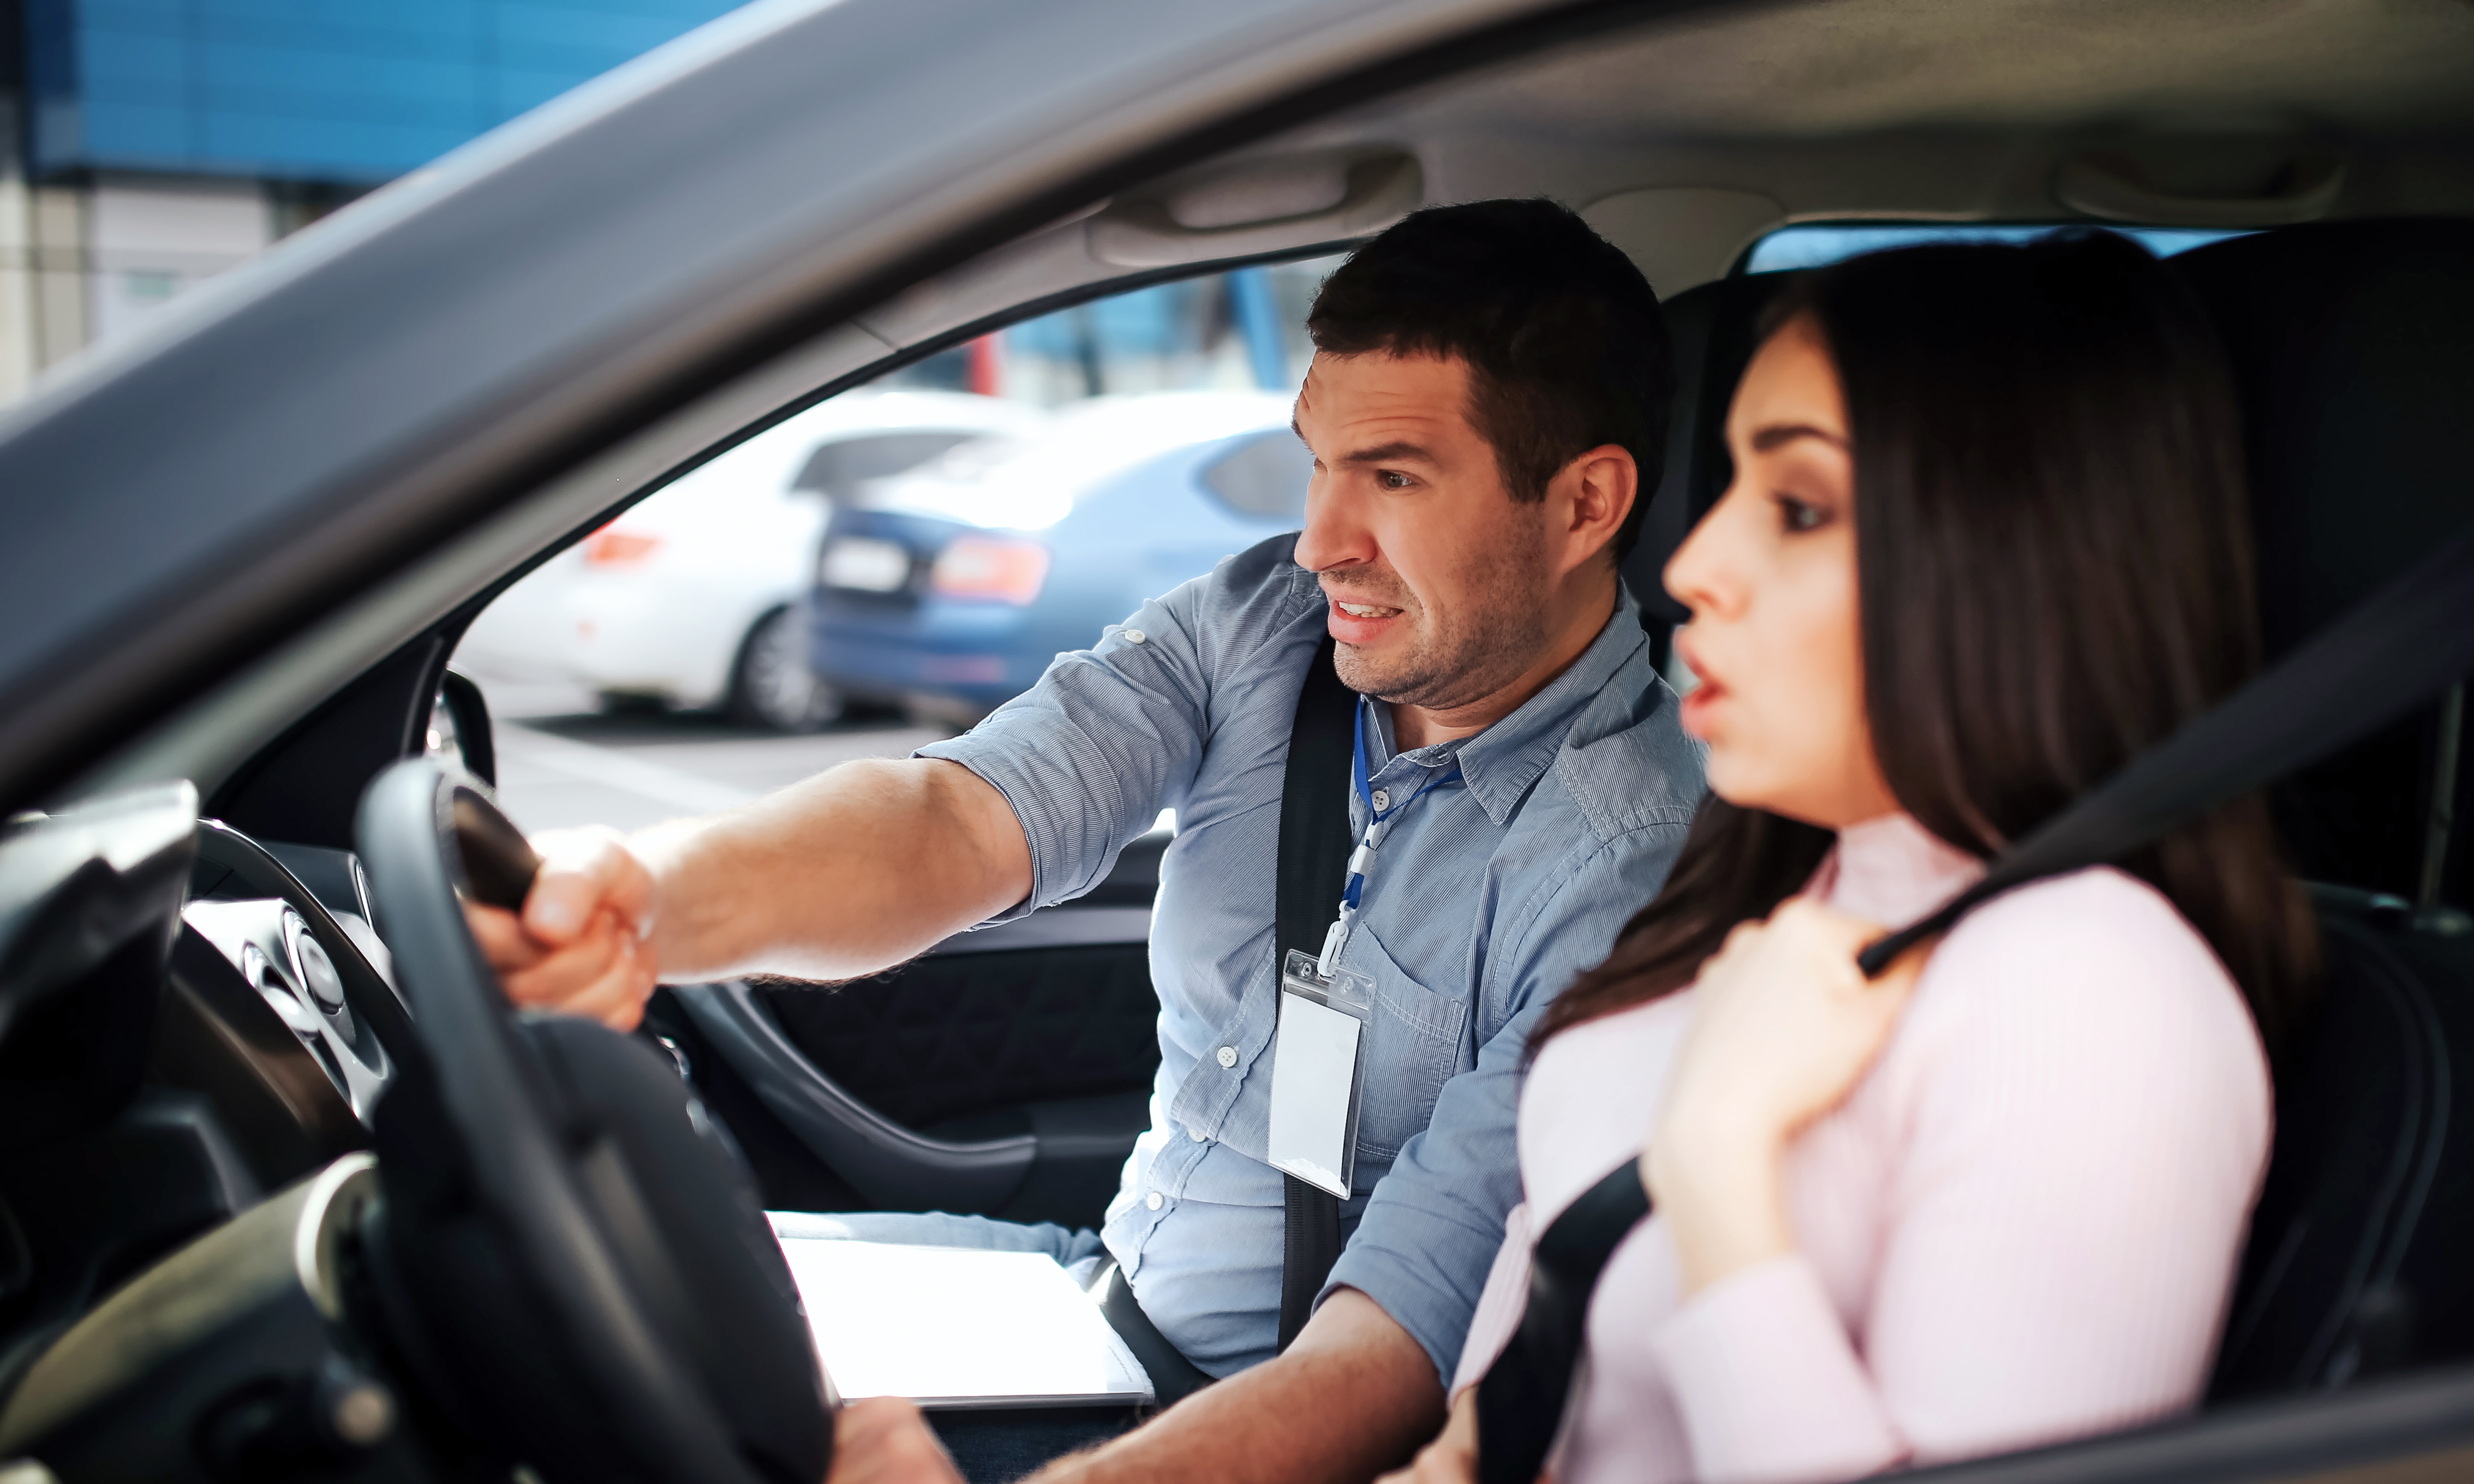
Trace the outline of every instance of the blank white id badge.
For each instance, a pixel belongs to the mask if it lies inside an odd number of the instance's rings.
[[[1320,977],[1315,956],[1291,950],[1284,961],[1272,1083],[1269,1147],[1269,1163],[1344,1200],[1350,1197],[1359,1114],[1365,1029],[1371,1015],[1372,981],[1357,971],[1341,968],[1327,981]]]

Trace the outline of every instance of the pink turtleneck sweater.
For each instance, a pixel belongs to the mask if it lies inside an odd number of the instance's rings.
[[[2007,1450],[2127,1426],[2191,1406],[2201,1394],[2269,1144],[2271,1098],[2264,1054],[2241,994],[2205,942],[2158,892],[2120,871],[2097,868],[2025,888],[1973,912],[1939,945],[1880,1058],[1840,1107],[1793,1141],[1783,1170],[1797,1251],[1739,1271],[1679,1303],[1675,1251],[1655,1215],[1613,1253],[1591,1301],[1574,1406],[1548,1468],[1559,1484],[1823,1480]],[[1454,1394],[1482,1377],[1515,1327],[1526,1295],[1531,1243],[1567,1204],[1643,1145],[1694,1002],[1689,990],[1577,1027],[1546,1044],[1525,1084],[1516,1136],[1527,1202],[1513,1212],[1454,1379]],[[1981,867],[1900,815],[1850,827],[1809,888],[1834,908],[1893,926],[1918,918],[1972,880]]]

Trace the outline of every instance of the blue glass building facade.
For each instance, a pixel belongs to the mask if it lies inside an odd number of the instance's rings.
[[[396,176],[734,7],[735,0],[23,0],[31,130],[26,161],[36,177],[85,170],[374,184]]]

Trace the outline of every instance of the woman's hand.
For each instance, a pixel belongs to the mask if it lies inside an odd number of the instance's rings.
[[[1698,976],[1693,1015],[1643,1158],[1643,1178],[1676,1243],[1686,1296],[1742,1268],[1792,1250],[1781,1175],[1786,1144],[1796,1132],[1841,1103],[1876,1058],[1905,1004],[1927,953],[1911,952],[1876,981],[1865,979],[1856,956],[1884,931],[1881,926],[1794,897],[1763,923],[1739,925]]]
[[[658,980],[658,967],[649,938],[657,892],[652,875],[614,830],[590,829],[546,833],[533,841],[543,863],[519,915],[496,907],[466,902],[467,923],[514,1004],[594,1018],[623,1032],[634,1029]]]
[[[1476,1386],[1465,1388],[1453,1404],[1444,1428],[1416,1457],[1408,1468],[1384,1475],[1378,1484],[1475,1484],[1477,1450],[1475,1411]]]

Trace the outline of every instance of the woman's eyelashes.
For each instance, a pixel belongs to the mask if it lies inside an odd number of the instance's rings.
[[[1782,529],[1790,534],[1814,530],[1827,523],[1830,518],[1829,512],[1821,505],[1783,492],[1774,492],[1772,498],[1779,511]]]

